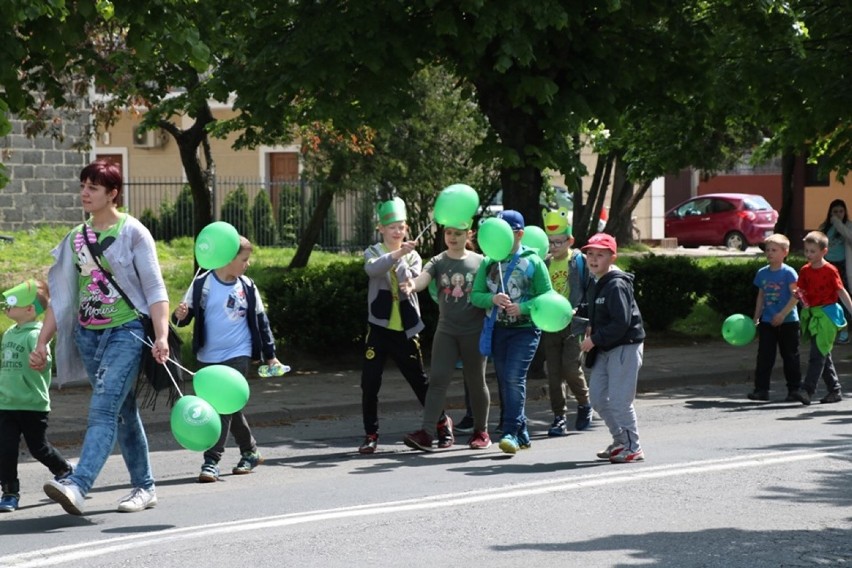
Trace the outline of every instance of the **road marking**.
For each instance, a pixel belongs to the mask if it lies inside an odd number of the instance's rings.
[[[272,516],[259,519],[250,519],[170,529],[149,533],[123,536],[0,557],[0,565],[18,568],[38,568],[83,560],[157,544],[210,537],[216,535],[283,527],[322,521],[443,508],[501,500],[533,496],[549,493],[671,477],[781,464],[821,459],[848,454],[852,449],[852,445],[845,444],[814,450],[800,450],[764,453],[735,457],[656,466],[630,466],[615,468],[607,472],[522,483],[461,493],[452,493],[413,499]]]

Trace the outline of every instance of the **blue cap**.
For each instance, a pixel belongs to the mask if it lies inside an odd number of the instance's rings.
[[[504,210],[498,213],[497,217],[507,222],[513,231],[524,229],[525,225],[524,219],[521,213],[515,210]]]

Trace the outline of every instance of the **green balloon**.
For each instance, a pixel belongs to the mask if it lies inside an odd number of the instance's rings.
[[[479,196],[473,188],[464,184],[454,184],[444,188],[439,194],[434,205],[434,218],[437,223],[446,226],[460,226],[469,221],[474,215],[479,207]]]
[[[730,316],[723,322],[722,329],[722,337],[730,344],[736,346],[744,346],[751,342],[755,336],[756,332],[756,327],[754,321],[746,315],[740,314],[735,314]]]
[[[211,404],[218,414],[232,414],[242,409],[248,401],[250,392],[248,384],[244,376],[237,370],[225,365],[211,365],[200,369],[194,374],[193,383],[196,394]]]
[[[547,332],[557,332],[566,328],[569,324],[573,316],[573,308],[568,299],[562,295],[555,291],[550,291],[535,298],[531,308],[531,317],[536,326]]]
[[[494,217],[484,220],[480,225],[477,234],[477,240],[480,248],[485,255],[498,262],[507,258],[511,252],[514,245],[514,234],[510,226],[505,220]]]
[[[171,430],[178,443],[184,448],[194,451],[206,451],[215,445],[221,434],[221,418],[214,408],[206,401],[198,396],[187,395],[180,398],[172,409],[170,417]]]
[[[207,270],[212,270],[224,267],[234,259],[239,251],[240,241],[240,236],[236,228],[226,222],[218,221],[207,225],[200,232],[195,242],[195,254],[198,265]]]
[[[549,240],[544,230],[537,226],[529,225],[524,228],[524,233],[521,239],[521,243],[526,246],[535,250],[538,255],[543,259],[546,258],[549,248]]]

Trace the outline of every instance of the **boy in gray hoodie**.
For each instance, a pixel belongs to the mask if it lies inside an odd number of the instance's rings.
[[[423,406],[428,388],[428,379],[424,369],[418,334],[424,327],[421,317],[416,293],[409,294],[400,290],[400,284],[418,276],[422,268],[422,261],[415,249],[416,241],[405,240],[407,229],[405,203],[398,197],[377,205],[378,229],[383,240],[365,250],[365,271],[369,277],[368,292],[368,330],[366,336],[361,380],[363,421],[365,430],[365,438],[359,449],[360,454],[371,454],[376,451],[378,438],[378,398],[385,362],[388,357],[393,359]],[[439,438],[446,436],[452,437],[452,423],[443,412],[438,425]]]

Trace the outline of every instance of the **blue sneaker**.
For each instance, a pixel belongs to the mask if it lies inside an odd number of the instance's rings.
[[[549,437],[559,437],[568,435],[568,429],[566,420],[564,415],[555,415],[553,422],[547,433]]]
[[[520,447],[518,440],[515,435],[509,434],[505,434],[500,440],[499,444],[499,448],[505,453],[510,454],[515,454]]]
[[[241,457],[237,465],[232,470],[232,474],[237,475],[250,474],[256,467],[264,462],[264,459],[260,453],[256,451],[254,452],[244,452]]]
[[[13,512],[18,509],[19,505],[19,494],[8,493],[4,493],[0,499],[0,512]]]
[[[587,429],[590,425],[592,421],[592,407],[589,405],[583,405],[578,405],[577,416],[575,424],[575,429],[579,431]]]
[[[198,483],[210,483],[218,481],[220,476],[220,471],[217,463],[211,459],[207,458],[204,462],[201,468],[201,471],[198,478]]]
[[[529,449],[531,446],[531,441],[529,433],[527,428],[528,427],[524,426],[520,428],[516,437],[520,449]]]

